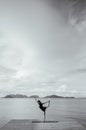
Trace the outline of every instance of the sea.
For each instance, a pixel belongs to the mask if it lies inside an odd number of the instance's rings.
[[[25,119],[34,120],[34,119],[42,121],[43,119],[43,113],[39,108],[37,103],[34,99],[28,98],[20,98],[22,99],[16,98],[0,98],[0,127],[4,126],[7,122],[13,119]],[[86,99],[72,98],[67,98],[69,99],[63,98],[61,98],[56,99],[41,99],[42,102],[46,102],[46,101],[50,100],[50,106],[51,107],[47,108],[46,113],[46,121],[57,121],[69,119],[73,119],[74,118],[79,119],[86,120]]]

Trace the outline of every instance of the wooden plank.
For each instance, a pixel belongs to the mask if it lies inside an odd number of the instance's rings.
[[[32,121],[28,120],[12,120],[5,125],[5,126],[0,129],[1,130],[32,130]]]

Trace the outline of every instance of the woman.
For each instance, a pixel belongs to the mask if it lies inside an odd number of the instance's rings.
[[[50,105],[50,100],[46,102],[42,103],[39,99],[38,101],[35,97],[36,102],[38,103],[39,107],[44,113],[44,121],[45,123],[46,114],[46,110]],[[48,105],[46,106],[43,105],[45,104],[48,103]]]

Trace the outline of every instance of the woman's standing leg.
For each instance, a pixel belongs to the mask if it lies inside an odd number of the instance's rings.
[[[44,112],[44,121],[45,123],[46,115],[46,109]]]

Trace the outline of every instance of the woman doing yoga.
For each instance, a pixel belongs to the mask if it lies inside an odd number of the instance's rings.
[[[35,97],[36,102],[38,103],[39,107],[44,113],[44,121],[45,123],[46,114],[46,110],[50,105],[50,100],[46,102],[42,103],[39,99],[38,101]],[[44,106],[44,104],[47,104],[47,106]]]

